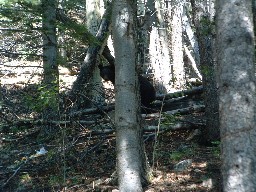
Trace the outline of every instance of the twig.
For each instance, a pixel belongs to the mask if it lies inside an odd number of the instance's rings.
[[[27,163],[28,159],[26,159],[23,164],[22,164],[18,167],[10,178],[3,184],[2,188],[4,188],[15,175],[16,175],[23,165]]]
[[[153,149],[153,154],[152,163],[153,161],[152,166],[152,170],[154,169],[155,159],[155,152],[157,145],[157,138],[160,131],[161,117],[163,109],[165,97],[165,95],[162,100],[162,103],[161,108],[159,114],[158,124],[155,136],[155,139]]]

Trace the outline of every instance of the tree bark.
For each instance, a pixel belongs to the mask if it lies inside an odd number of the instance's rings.
[[[252,0],[236,0],[232,1],[226,0],[218,0],[216,8],[217,16],[217,57],[218,71],[219,93],[219,101],[220,123],[222,146],[222,166],[223,192],[256,192],[256,121],[255,116],[256,112],[255,108],[256,102],[255,98],[256,92],[254,56],[254,34],[253,27],[252,4]]]
[[[151,28],[150,37],[149,52],[151,67],[153,71],[154,77],[154,82],[156,90],[157,93],[164,94],[171,92],[170,78],[171,74],[170,55],[168,47],[167,39],[168,39],[167,33],[167,29],[166,25],[164,21],[163,4],[163,2],[159,0],[155,1],[151,0],[147,3],[148,8],[150,8],[152,13],[153,20],[149,20],[148,24],[152,24]]]
[[[100,6],[102,6],[100,0],[87,0],[86,3],[86,21],[87,27],[89,32],[96,36],[98,29],[100,25],[101,17],[103,15],[100,10]],[[91,88],[87,89],[86,90],[86,94],[90,100],[91,100],[95,103],[104,103],[104,95],[100,94],[100,93],[103,88],[102,80],[100,76],[100,72],[98,67],[97,65],[93,65],[93,69],[92,76],[89,81],[87,85]],[[88,103],[90,107],[94,105],[90,102]]]
[[[96,35],[97,42],[93,42],[95,43],[89,47],[86,56],[82,65],[80,71],[76,80],[73,84],[73,86],[70,95],[72,100],[74,100],[74,98],[78,98],[79,103],[78,101],[77,107],[78,105],[79,107],[89,105],[88,103],[89,101],[82,96],[81,95],[82,93],[86,93],[89,88],[85,83],[89,82],[92,77],[93,71],[96,66],[97,60],[97,55],[101,53],[101,52],[105,46],[108,38],[108,34],[110,25],[110,19],[112,11],[112,4],[109,4],[107,7],[102,19],[102,21],[98,31]]]
[[[171,78],[172,83],[172,87],[177,90],[181,90],[185,89],[185,82],[186,84],[185,77],[185,73],[183,57],[183,42],[182,35],[183,37],[182,26],[182,20],[184,5],[185,1],[183,0],[175,0],[171,5],[171,7],[169,13],[170,20],[171,26],[171,30],[170,34],[171,38],[171,48],[172,66],[171,70],[172,76],[172,80]]]
[[[43,85],[40,90],[43,106],[41,106],[43,110],[43,119],[46,121],[58,120],[59,101],[58,97],[59,91],[59,74],[57,62],[57,49],[56,26],[56,1],[44,0],[42,2],[42,8],[43,12],[42,17],[43,17],[42,21],[43,35],[43,67],[44,71],[43,76]],[[53,131],[57,130],[51,126],[44,126],[42,132],[43,137]]]
[[[216,67],[214,61],[214,41],[212,33],[213,33],[212,28],[213,26],[210,13],[208,12],[207,5],[203,4],[206,2],[200,2],[192,0],[191,1],[194,17],[194,21],[196,28],[196,32],[199,43],[200,61],[201,70],[203,79],[204,93],[204,100],[206,108],[205,107],[206,125],[206,129],[203,130],[202,133],[201,143],[207,145],[212,143],[212,142],[220,139],[219,118],[218,107],[218,97],[216,75]]]
[[[117,148],[117,168],[119,185],[119,189],[121,192],[134,191],[138,192],[143,191],[142,186],[145,179],[145,171],[144,166],[145,162],[143,158],[144,156],[140,113],[139,94],[139,88],[138,77],[136,69],[136,12],[136,1],[120,0],[118,1],[114,1],[112,21],[113,25],[113,37],[115,53],[115,68],[116,72],[115,87],[115,97],[116,101],[115,112],[116,136]]]
[[[43,30],[43,65],[44,73],[43,82],[46,84],[54,84],[58,85],[58,75],[57,54],[57,48],[56,27],[56,2],[54,1],[47,0],[43,0],[42,4],[43,8],[43,20],[42,24]]]

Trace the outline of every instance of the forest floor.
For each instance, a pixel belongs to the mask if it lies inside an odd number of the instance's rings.
[[[78,191],[115,191],[117,188],[117,182],[114,175],[116,163],[115,133],[96,135],[91,134],[90,130],[85,127],[81,128],[71,127],[62,128],[60,133],[50,140],[42,140],[38,139],[38,131],[37,127],[31,127],[24,125],[21,127],[16,127],[17,131],[6,130],[1,133],[0,155],[0,191],[6,192],[9,191],[65,191],[69,192]],[[209,191],[216,192],[220,191],[220,153],[219,146],[208,147],[197,144],[197,140],[192,136],[196,130],[179,130],[175,131],[167,131],[156,138],[145,139],[145,146],[149,164],[153,168],[151,182],[145,189],[146,192],[181,192],[198,192]],[[176,164],[183,161],[190,162],[181,171],[174,169]],[[42,154],[38,153],[43,146],[47,153],[42,150]],[[187,118],[196,118],[191,115]]]
[[[8,181],[8,183],[1,191],[81,191],[110,191],[117,189],[116,182],[106,182],[111,176],[115,170],[115,141],[114,136],[106,140],[104,144],[97,149],[86,154],[82,151],[80,155],[76,155],[78,149],[71,150],[64,156],[55,156],[51,154],[28,160],[22,167],[20,161],[25,161],[25,157],[27,153],[38,146],[32,139],[24,139],[7,144],[2,145],[0,161],[1,163],[0,172],[1,186]],[[148,192],[165,192],[169,191],[173,192],[177,191],[190,192],[194,191],[197,192],[209,191],[216,192],[220,191],[220,165],[217,147],[204,147],[190,141],[186,141],[191,131],[176,131],[159,136],[155,152],[155,163],[151,184],[144,189]],[[192,164],[186,170],[179,172],[173,170],[174,164],[187,159],[192,159]],[[153,149],[155,144],[154,140],[145,142],[149,160],[152,164]],[[48,150],[54,147],[49,144],[45,146]],[[99,141],[94,140],[95,146]]]
[[[87,120],[76,119],[69,123],[60,125],[49,138],[44,138],[40,137],[40,129],[42,125],[29,121],[40,119],[35,112],[31,111],[31,105],[35,111],[40,105],[34,98],[33,88],[23,89],[16,85],[20,80],[14,81],[11,72],[8,80],[5,74],[6,83],[11,84],[11,90],[1,86],[1,98],[3,101],[1,108],[0,121],[0,191],[7,192],[27,192],[33,191],[37,192],[64,191],[69,192],[78,191],[116,191],[118,187],[115,174],[116,162],[115,132],[100,133],[112,126],[103,114],[96,114],[82,117]],[[192,136],[195,132],[194,128],[193,130],[186,130],[166,131],[160,134],[156,137],[145,137],[145,146],[149,164],[152,169],[152,174],[150,179],[150,183],[145,189],[146,192],[199,192],[207,191],[216,192],[220,191],[221,184],[220,179],[220,152],[219,145],[208,147],[199,145],[196,138]],[[198,114],[194,113],[183,117],[183,119],[194,119],[203,118],[203,113]],[[158,118],[152,119],[144,122],[144,126],[158,125]],[[29,74],[21,79],[27,78],[31,82],[31,75]],[[176,168],[183,163],[182,171]],[[82,123],[91,122],[96,122],[88,125]],[[67,80],[66,75],[64,79]]]

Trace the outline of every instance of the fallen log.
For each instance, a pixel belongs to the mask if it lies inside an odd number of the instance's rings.
[[[198,86],[200,87],[195,87],[191,89],[179,91],[177,92],[167,94],[163,94],[157,95],[157,98],[155,99],[159,100],[163,100],[163,98],[166,100],[174,98],[182,97],[187,95],[190,96],[203,93],[203,86]]]

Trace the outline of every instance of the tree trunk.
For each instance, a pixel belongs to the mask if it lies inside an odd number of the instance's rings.
[[[188,44],[187,46],[191,47],[192,52],[194,56],[195,65],[196,66],[192,68],[194,68],[196,73],[200,80],[202,79],[201,76],[201,75],[197,70],[198,67],[200,63],[200,55],[199,50],[198,39],[195,32],[194,31],[192,23],[194,21],[190,21],[193,20],[193,11],[192,13],[192,17],[190,11],[191,7],[189,5],[185,5],[184,8],[185,9],[183,14],[182,23],[183,21],[184,32],[186,33],[188,40]]]
[[[202,137],[200,140],[201,143],[206,145],[210,144],[214,141],[220,139],[219,118],[218,107],[218,98],[216,76],[216,68],[214,62],[213,42],[214,40],[212,34],[212,25],[211,16],[207,9],[207,5],[204,4],[205,2],[198,3],[196,0],[197,4],[193,0],[191,1],[194,17],[194,23],[196,27],[196,32],[199,43],[200,61],[201,70],[203,79],[204,93],[205,110],[206,122],[206,128],[202,132]]]
[[[254,56],[254,34],[253,27],[252,4],[252,0],[236,0],[232,1],[226,0],[218,0],[216,8],[217,16],[217,58],[219,90],[220,123],[222,146],[222,166],[223,188],[223,192],[256,192],[256,124],[255,113],[256,100],[255,98],[256,92]]]
[[[47,0],[43,0],[42,4],[43,8],[43,24],[42,22],[43,28],[43,63],[44,75],[43,82],[46,84],[51,84],[58,85],[58,75],[57,54],[57,48],[56,27],[56,3],[55,1]]]
[[[93,68],[92,77],[88,83],[89,89],[85,89],[85,93],[92,102],[88,102],[88,107],[93,106],[92,103],[103,103],[104,101],[104,95],[100,94],[102,92],[103,88],[102,80],[101,79],[99,69],[97,65],[93,65]],[[95,36],[97,35],[98,29],[100,25],[102,13],[101,12],[100,5],[101,7],[103,2],[99,0],[87,0],[86,3],[86,14],[87,22],[86,22],[89,33],[90,32]]]
[[[151,29],[150,36],[149,52],[151,67],[153,71],[154,77],[154,81],[157,94],[158,93],[163,94],[168,93],[171,91],[171,87],[170,83],[171,75],[170,56],[168,47],[168,43],[167,38],[168,40],[166,26],[164,21],[163,6],[163,2],[159,0],[155,1],[151,0],[147,2],[147,7],[152,10],[150,10],[151,12],[146,13],[152,15],[153,19],[152,18],[147,20],[146,19],[147,23],[146,29]],[[149,24],[153,24],[150,27]]]
[[[143,158],[144,155],[140,114],[139,93],[138,75],[136,69],[136,6],[135,2],[124,0],[120,0],[118,1],[114,1],[112,21],[113,25],[113,37],[115,53],[115,68],[116,72],[115,87],[115,98],[116,102],[115,111],[116,135],[117,147],[117,168],[119,184],[119,190],[122,192],[132,191],[136,192],[143,191],[142,186],[145,179],[145,162]]]
[[[252,7],[253,17],[254,31],[254,36],[256,33],[256,0],[252,0]]]
[[[58,53],[59,51],[58,55],[59,59],[58,57],[59,63],[60,63],[65,66],[66,66],[67,62],[67,52],[65,46],[65,34],[63,29],[59,28],[58,29]],[[67,2],[64,0],[59,0],[59,3],[58,8],[63,10],[65,8],[65,4]],[[57,15],[57,11],[56,14],[56,20],[58,16]]]
[[[185,74],[183,58],[183,45],[182,34],[183,36],[182,29],[182,20],[184,5],[184,0],[175,0],[171,5],[169,13],[169,16],[171,20],[170,22],[171,24],[171,33],[170,31],[171,39],[171,47],[172,63],[172,67],[171,71],[172,73],[172,77],[171,82],[172,80],[172,87],[176,90],[181,90],[185,89],[185,85],[186,81],[185,80]]]
[[[94,68],[96,67],[97,60],[97,56],[105,46],[108,38],[108,34],[110,26],[110,19],[112,12],[112,3],[106,3],[108,4],[106,8],[106,10],[102,18],[102,20],[98,31],[96,37],[97,42],[94,42],[88,49],[86,56],[82,65],[81,66],[80,73],[79,73],[77,78],[73,84],[72,90],[71,90],[70,94],[71,100],[75,101],[77,99],[78,101],[76,105],[76,107],[80,108],[80,107],[89,105],[88,103],[88,99],[86,99],[82,96],[85,90],[87,90],[86,93],[88,92],[89,88],[86,83],[89,82],[92,76]]]
[[[56,26],[56,1],[46,0],[42,0],[43,14],[43,19],[42,23],[43,31],[43,67],[44,71],[43,76],[43,85],[41,88],[41,97],[43,100],[44,106],[42,106],[43,110],[43,117],[44,121],[48,121],[57,120],[58,116],[59,104],[58,93],[59,95],[59,75],[57,61],[57,49]],[[51,125],[47,127],[44,127],[42,131],[42,135],[56,130]]]

